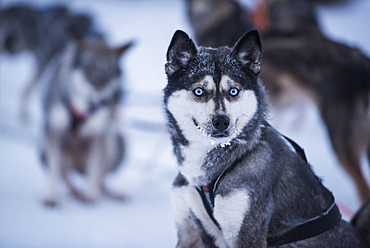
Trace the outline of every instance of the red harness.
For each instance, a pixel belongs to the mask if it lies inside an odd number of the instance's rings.
[[[73,136],[77,136],[80,126],[88,119],[88,115],[79,111],[70,104],[68,104],[67,108],[70,116],[71,118],[70,117],[69,133]]]
[[[101,107],[111,105],[119,101],[122,95],[122,93],[121,89],[117,89],[111,96],[96,103],[90,105],[87,112],[85,113],[82,112],[78,110],[74,107],[66,96],[62,97],[65,104],[67,108],[70,118],[69,132],[72,136],[76,136],[78,133],[79,129],[84,122],[96,111]]]

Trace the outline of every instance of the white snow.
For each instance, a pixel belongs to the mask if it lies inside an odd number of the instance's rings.
[[[132,1],[102,0],[98,1],[77,0],[66,2],[73,8],[95,14],[97,23],[104,29],[111,44],[117,46],[134,38],[136,44],[122,60],[122,67],[125,72],[125,88],[127,92],[125,104],[122,109],[121,126],[126,138],[127,156],[120,170],[109,176],[109,185],[115,190],[126,194],[129,199],[126,203],[118,203],[108,199],[104,199],[92,206],[82,204],[73,200],[63,191],[62,206],[56,209],[45,209],[41,203],[46,191],[46,175],[38,156],[38,139],[40,130],[41,116],[38,93],[34,94],[30,103],[31,121],[25,125],[19,122],[19,106],[21,92],[32,75],[33,69],[33,58],[28,52],[12,57],[5,55],[0,55],[0,247],[35,247],[39,248],[66,247],[101,247],[154,248],[175,247],[177,238],[170,200],[171,183],[177,171],[170,140],[165,127],[161,99],[166,80],[164,69],[166,51],[175,30],[182,29],[192,34],[186,19],[183,0],[142,0]],[[359,207],[352,182],[338,164],[328,141],[327,135],[315,107],[310,105],[301,126],[292,129],[289,120],[294,120],[294,112],[286,112],[288,123],[281,127],[284,133],[294,139],[305,148],[308,158],[318,175],[324,179],[324,183],[333,191],[338,201],[352,211],[356,211]],[[370,33],[368,29],[370,22],[370,0],[353,0],[344,6],[323,6],[319,8],[319,16],[325,32],[339,41],[345,41],[360,47],[370,55]],[[80,187],[84,187],[84,180],[75,175],[75,180]],[[38,0],[36,4],[54,3],[49,0]],[[364,160],[364,168],[369,172]]]

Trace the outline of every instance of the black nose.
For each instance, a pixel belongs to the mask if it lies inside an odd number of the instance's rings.
[[[219,131],[224,131],[228,128],[230,123],[230,119],[225,115],[217,115],[212,119],[212,123],[215,129],[217,129]]]

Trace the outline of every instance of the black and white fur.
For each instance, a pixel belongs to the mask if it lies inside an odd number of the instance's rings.
[[[44,162],[47,166],[49,180],[48,193],[44,202],[46,206],[55,206],[60,203],[59,188],[60,181],[64,182],[71,194],[78,199],[88,202],[96,202],[103,194],[122,200],[122,196],[108,191],[105,182],[105,175],[119,166],[123,156],[124,147],[123,138],[119,130],[117,121],[121,87],[121,70],[119,66],[119,59],[126,50],[132,46],[131,42],[116,48],[110,48],[102,38],[83,39],[76,39],[74,42],[70,42],[65,51],[51,62],[42,77],[45,88],[43,96],[43,107],[44,119],[42,156]],[[86,176],[87,185],[85,194],[81,193],[71,182],[70,173],[74,171],[79,172]]]
[[[262,52],[258,33],[253,31],[243,36],[233,48],[224,47],[214,48],[197,47],[185,32],[177,31],[172,38],[167,54],[166,73],[168,77],[168,83],[164,91],[164,103],[174,150],[179,166],[179,173],[173,184],[173,204],[178,232],[178,247],[267,247],[267,239],[281,234],[329,209],[334,200],[332,195],[315,175],[311,168],[286,139],[266,122],[267,106],[265,94],[259,76]],[[354,229],[344,221],[340,221],[337,225],[328,231],[317,236],[283,246],[284,247],[363,247]],[[209,184],[238,159],[242,159],[231,170],[220,179],[215,194],[213,214],[220,228],[210,218],[196,189],[198,187]]]

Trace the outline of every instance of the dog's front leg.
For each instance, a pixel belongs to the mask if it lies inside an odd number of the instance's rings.
[[[206,248],[206,247],[202,241],[194,221],[189,218],[181,221],[181,223],[177,222],[178,238],[178,242],[176,246],[176,248]]]
[[[172,203],[176,224],[177,228],[178,238],[177,248],[200,248],[205,247],[200,236],[199,231],[193,218],[192,219],[192,214],[191,210],[189,206],[189,202],[186,202],[187,186],[179,187],[175,186],[172,190]]]
[[[45,146],[45,161],[48,167],[48,177],[49,183],[48,192],[46,197],[44,201],[44,205],[48,207],[54,207],[59,204],[57,188],[58,188],[58,184],[61,180],[62,170],[61,149],[59,144],[60,142],[60,137],[52,132],[47,132],[44,138]]]
[[[261,248],[267,247],[266,239],[268,214],[263,212],[264,207],[263,204],[257,204],[252,201],[256,200],[245,190],[235,190],[224,196],[218,195],[215,198],[215,206],[214,215],[220,226],[224,240],[229,248],[242,248],[246,247]]]
[[[100,136],[92,138],[91,146],[89,150],[87,165],[87,200],[92,203],[97,201],[101,194],[105,169],[104,171],[106,160],[107,162],[106,155],[106,140],[104,136]]]

